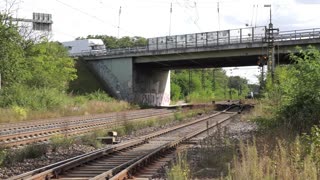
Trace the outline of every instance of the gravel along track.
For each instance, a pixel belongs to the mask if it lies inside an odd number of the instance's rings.
[[[27,179],[24,177],[29,177],[31,179],[104,179],[109,178],[116,179],[120,179],[128,174],[128,172],[136,166],[136,163],[140,163],[153,156],[159,153],[175,147],[179,144],[201,133],[207,129],[207,127],[211,128],[229,119],[238,113],[220,112],[213,115],[203,117],[194,121],[166,129],[143,136],[137,139],[116,145],[111,148],[106,148],[95,151],[83,156],[49,168],[40,171],[36,170],[23,175],[11,178],[12,179]]]

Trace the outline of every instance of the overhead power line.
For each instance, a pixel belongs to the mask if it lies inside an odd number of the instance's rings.
[[[62,0],[55,0],[59,3],[74,10],[79,12],[98,21],[109,24],[111,26],[116,29],[119,27],[109,22],[104,20],[105,19],[98,18],[97,16],[93,15],[90,14],[78,8],[74,7],[73,6],[61,1]],[[130,34],[134,34],[132,33],[131,32],[126,30],[123,28],[118,28]]]
[[[184,13],[188,15],[189,17],[189,18],[198,29],[200,32],[201,30],[201,29],[198,23],[199,17],[198,9],[197,8],[197,4],[195,0],[193,3],[193,5],[190,5],[189,1],[187,1],[185,0],[185,4],[183,5],[178,1],[180,0],[176,0],[175,3],[183,9]],[[191,11],[195,11],[195,15],[194,12],[188,13]],[[193,17],[196,16],[195,18]]]

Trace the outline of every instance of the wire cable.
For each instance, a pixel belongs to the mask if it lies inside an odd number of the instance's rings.
[[[118,28],[118,26],[111,23],[102,19],[101,19],[94,15],[92,15],[78,8],[72,6],[66,3],[59,0],[57,0],[55,1],[63,5],[72,9],[90,17],[98,21],[109,24],[111,26],[116,29]],[[128,33],[133,35],[134,33],[131,32],[126,30],[127,29],[121,28],[120,29]]]

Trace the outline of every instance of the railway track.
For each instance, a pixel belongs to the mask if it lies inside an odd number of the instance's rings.
[[[68,180],[75,179],[79,180],[90,179],[121,179],[130,178],[133,173],[150,162],[157,157],[161,157],[168,153],[172,153],[173,149],[183,142],[204,132],[211,128],[215,127],[219,124],[224,123],[237,114],[237,112],[227,112],[226,110],[207,116],[203,117],[194,121],[166,129],[123,143],[113,146],[109,148],[105,148],[52,165],[11,178],[12,179],[61,179]]]
[[[74,117],[58,119],[51,120],[37,121],[33,122],[12,124],[0,125],[0,146],[11,147],[16,147],[38,142],[45,142],[49,140],[53,135],[58,134],[64,134],[70,136],[74,135],[83,134],[97,129],[106,128],[111,128],[123,124],[123,122],[128,121],[142,120],[154,117],[164,117],[172,115],[175,111],[174,110],[160,109],[150,109],[146,110],[141,110],[125,112],[116,113],[112,113],[104,115],[100,115],[85,117]]]

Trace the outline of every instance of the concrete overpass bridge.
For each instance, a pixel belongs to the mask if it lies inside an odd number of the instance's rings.
[[[175,69],[201,68],[220,67],[249,66],[257,66],[259,62],[265,64],[260,57],[269,55],[270,51],[270,41],[273,45],[273,51],[272,56],[276,60],[273,62],[288,63],[289,61],[288,56],[289,52],[294,52],[296,46],[305,47],[309,45],[320,46],[320,29],[312,29],[272,32],[272,36],[270,40],[270,31],[265,27],[256,27],[254,28],[248,28],[190,34],[171,36],[152,38],[148,39],[148,45],[141,47],[114,49],[109,49],[105,51],[89,51],[73,55],[79,57],[86,62],[89,67],[96,75],[103,84],[106,90],[114,97],[132,102],[157,106],[165,106],[170,104],[170,70]]]

